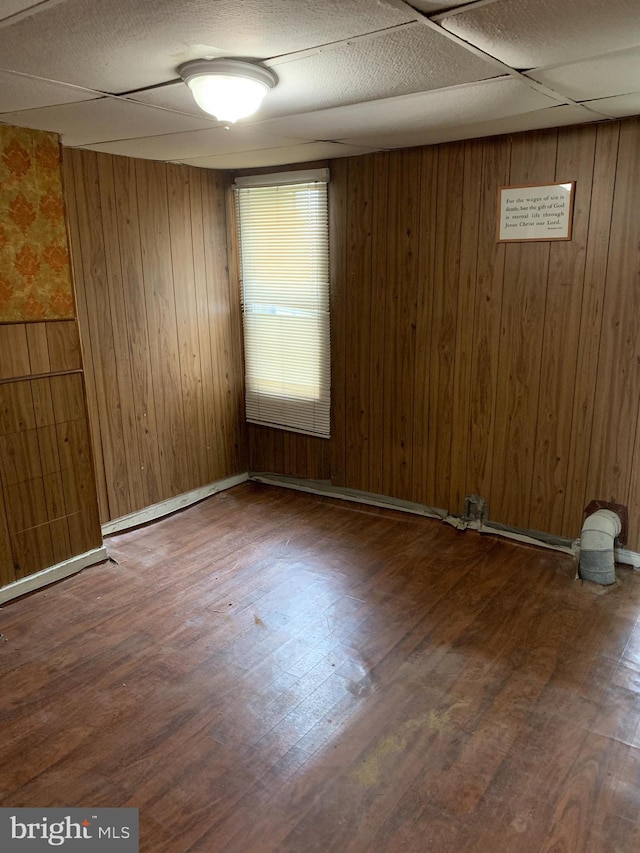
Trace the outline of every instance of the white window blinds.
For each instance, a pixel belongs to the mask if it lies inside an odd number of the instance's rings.
[[[274,175],[237,179],[236,187],[245,354],[246,390],[246,417],[249,422],[325,437],[330,435],[330,348],[327,197],[326,169],[318,175]],[[278,184],[261,185],[270,180]]]

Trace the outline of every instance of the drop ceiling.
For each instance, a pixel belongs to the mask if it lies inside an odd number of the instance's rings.
[[[206,0],[0,0],[0,123],[58,132],[64,145],[210,168],[247,168],[294,163],[532,129],[606,120],[640,113],[640,0],[473,0],[465,3],[440,0]],[[199,110],[175,69],[183,62],[200,57],[239,57],[259,60],[274,71],[279,81],[255,116],[227,127]]]

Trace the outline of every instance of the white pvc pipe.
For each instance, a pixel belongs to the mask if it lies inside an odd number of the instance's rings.
[[[621,521],[618,515],[611,510],[601,509],[587,517],[582,528],[580,540],[580,554],[579,575],[583,579],[606,585],[614,584],[615,580],[614,542],[621,530]]]

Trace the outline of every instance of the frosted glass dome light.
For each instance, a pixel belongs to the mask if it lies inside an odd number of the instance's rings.
[[[254,113],[259,107],[268,91],[276,84],[276,76],[268,69],[243,60],[221,59],[202,60],[188,62],[180,66],[178,70],[183,79],[190,89],[196,102],[200,108],[220,121],[232,123]]]

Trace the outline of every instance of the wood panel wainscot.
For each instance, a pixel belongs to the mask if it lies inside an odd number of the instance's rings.
[[[99,521],[77,326],[75,320],[0,324],[0,587],[101,546],[102,540]]]

